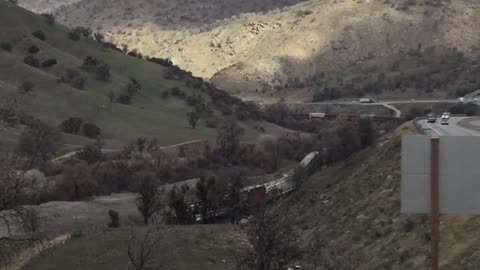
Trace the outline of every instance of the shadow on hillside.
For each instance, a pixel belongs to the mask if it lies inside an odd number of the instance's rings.
[[[139,19],[144,22],[150,22],[159,26],[165,30],[198,29],[205,31],[212,28],[215,24],[232,17],[240,17],[244,14],[251,13],[263,13],[294,5],[308,0],[204,0],[200,1],[190,0],[170,0],[144,1],[144,0],[119,3],[115,0],[109,0],[100,2],[96,0],[84,0],[75,4],[63,7],[57,10],[55,14],[66,14],[75,13],[75,10],[83,9],[93,13],[98,12],[103,15],[110,13],[110,9],[115,6],[119,7],[123,9],[121,13],[116,15],[120,24],[127,23],[131,24],[132,21]]]

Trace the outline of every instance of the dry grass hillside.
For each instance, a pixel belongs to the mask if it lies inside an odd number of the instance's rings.
[[[145,54],[172,59],[175,64],[243,97],[266,98],[271,96],[302,100],[310,100],[315,92],[326,93],[331,88],[347,92],[355,86],[355,91],[390,98],[411,96],[452,95],[452,88],[472,89],[480,87],[478,82],[470,82],[479,72],[477,56],[480,37],[480,3],[475,0],[448,1],[444,0],[341,0],[235,1],[231,0],[187,1],[170,0],[156,1],[139,0],[133,1],[99,0],[84,0],[74,4],[61,5],[52,1],[22,0],[19,4],[33,10],[43,10],[51,8],[59,21],[70,26],[86,26],[104,34],[108,40],[128,46],[128,50],[138,50]],[[476,60],[452,75],[450,71],[457,66],[449,65],[443,70],[438,70],[437,59],[457,59],[460,52],[464,58]],[[398,85],[398,81],[417,81],[408,74],[426,71],[428,80],[417,85]],[[353,93],[330,94],[328,99],[354,95]],[[448,83],[434,77],[439,74],[450,77]],[[396,93],[382,91],[387,89],[402,89]],[[433,45],[438,49],[435,54],[430,53]],[[417,60],[407,58],[413,54]]]
[[[316,244],[316,250],[304,253],[303,261],[324,266],[320,269],[355,269],[359,270],[410,269],[428,269],[429,257],[429,243],[430,235],[427,215],[409,215],[400,213],[400,161],[401,135],[417,133],[412,124],[408,123],[373,146],[343,163],[326,169],[310,178],[300,190],[283,202],[280,208],[288,211],[290,217],[297,225],[306,248]],[[478,234],[480,227],[480,219],[466,216],[443,216],[441,222],[441,269],[479,269],[479,259],[480,241],[470,236]]]

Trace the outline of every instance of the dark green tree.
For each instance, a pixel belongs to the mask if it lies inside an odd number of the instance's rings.
[[[189,112],[188,114],[187,112],[188,121],[191,127],[194,129],[196,128],[199,118],[197,113],[195,112]]]
[[[146,171],[142,171],[135,173],[133,177],[136,185],[136,190],[135,190],[138,194],[136,202],[137,208],[142,215],[144,220],[145,226],[149,224],[151,217],[163,207],[161,195],[159,188],[159,181],[152,172]]]

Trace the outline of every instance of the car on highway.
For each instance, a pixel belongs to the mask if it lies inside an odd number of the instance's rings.
[[[465,103],[465,99],[463,97],[459,97],[461,98],[458,98],[458,103],[463,103],[461,104]]]
[[[442,117],[441,121],[441,125],[449,125],[449,118],[445,117]]]
[[[427,122],[430,123],[436,123],[436,118],[435,114],[431,113],[430,112],[427,116]]]
[[[450,112],[443,112],[442,115],[442,117],[440,118],[445,119],[443,118],[449,119],[450,117]]]

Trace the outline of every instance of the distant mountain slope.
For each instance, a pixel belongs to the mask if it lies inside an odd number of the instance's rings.
[[[444,96],[451,93],[453,88],[479,88],[480,83],[464,84],[463,82],[477,75],[478,64],[473,72],[469,72],[467,67],[450,79],[451,83],[440,82],[433,74],[429,84],[433,91],[422,85],[397,86],[396,80],[411,81],[410,75],[401,73],[418,73],[417,67],[432,69],[433,63],[415,63],[406,58],[409,51],[423,52],[433,46],[445,50],[435,55],[434,59],[445,58],[445,52],[454,48],[463,54],[468,59],[476,59],[479,54],[480,28],[480,2],[473,0],[445,1],[441,0],[394,1],[374,0],[356,1],[350,0],[270,1],[232,0],[195,2],[166,0],[159,2],[143,1],[85,0],[75,4],[62,6],[53,12],[59,21],[71,26],[83,25],[105,34],[107,39],[119,45],[126,44],[129,50],[138,50],[146,54],[170,58],[174,63],[198,76],[209,79],[217,85],[243,97],[281,97],[308,100],[317,92],[324,92],[332,88],[345,91],[352,82],[362,88],[377,82],[377,76],[386,79],[391,85],[372,86],[388,92],[382,95],[387,98],[437,95]],[[390,70],[394,63],[400,63],[400,68],[381,76],[379,71]],[[449,67],[439,72],[442,77],[448,76]],[[391,94],[388,89],[397,89],[400,94]],[[344,92],[344,96],[353,96]]]
[[[39,13],[51,13],[63,6],[67,6],[82,1],[80,0],[33,0],[35,1],[29,0],[18,0],[17,2],[19,6],[25,7],[34,12]]]
[[[242,113],[242,118],[251,119],[244,103],[223,93],[180,70],[167,64],[160,65],[107,48],[108,44],[103,45],[50,21],[45,17],[36,15],[5,1],[0,1],[0,109],[10,108],[16,103],[17,117],[34,116],[46,121],[55,126],[70,117],[82,117],[84,121],[97,124],[102,130],[103,137],[110,145],[122,146],[138,137],[158,138],[161,144],[171,144],[194,140],[214,139],[217,133],[215,125],[227,117],[220,110],[227,108],[234,117]],[[247,139],[253,139],[262,134],[251,126],[263,125],[267,132],[283,132],[281,128],[254,120],[250,120],[240,123],[246,130]],[[200,109],[202,115],[197,129],[192,129],[189,125],[187,113]],[[104,68],[108,65],[110,77],[99,79],[99,69]],[[133,94],[130,104],[122,104],[120,101],[130,90]],[[29,81],[33,86],[33,90],[25,89],[23,85]],[[206,121],[215,122],[207,127]],[[137,90],[137,83],[141,85]]]

